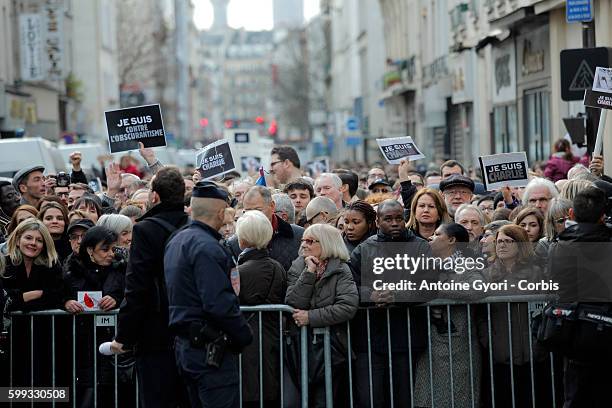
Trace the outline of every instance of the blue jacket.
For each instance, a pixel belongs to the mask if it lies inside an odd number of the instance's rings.
[[[211,227],[199,221],[192,221],[190,225],[177,233],[166,246],[164,261],[164,268],[167,287],[169,307],[169,325],[171,330],[195,321],[203,321],[224,332],[234,348],[241,349],[252,342],[252,334],[250,328],[240,311],[238,299],[233,290],[229,277],[231,259],[219,242],[221,235]]]

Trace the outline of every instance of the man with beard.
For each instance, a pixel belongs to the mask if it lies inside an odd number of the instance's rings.
[[[12,183],[15,190],[21,194],[21,204],[27,204],[36,207],[46,193],[47,189],[43,173],[46,169],[42,166],[35,165],[24,168],[18,171],[13,178]]]
[[[462,175],[452,175],[441,181],[439,187],[444,199],[450,216],[454,219],[456,211],[462,204],[470,203],[472,198],[475,186],[473,181],[469,178]]]

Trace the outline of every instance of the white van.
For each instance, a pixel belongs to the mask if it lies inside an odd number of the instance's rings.
[[[33,165],[43,165],[45,168],[45,174],[56,174],[61,171],[66,171],[66,166],[56,146],[51,142],[40,137],[24,138],[6,139],[0,140],[0,176],[8,177],[12,178],[16,172],[25,167]]]
[[[109,154],[108,146],[106,145],[95,143],[79,143],[75,144],[68,144],[58,145],[57,148],[61,155],[62,159],[66,165],[66,168],[71,169],[70,154],[75,151],[81,152],[82,156],[81,166],[86,172],[90,172],[94,168],[99,168],[100,166],[97,159],[100,156]]]

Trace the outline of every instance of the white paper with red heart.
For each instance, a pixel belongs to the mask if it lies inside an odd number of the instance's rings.
[[[97,311],[101,310],[99,304],[102,297],[102,291],[78,291],[78,301],[83,307],[85,311]]]

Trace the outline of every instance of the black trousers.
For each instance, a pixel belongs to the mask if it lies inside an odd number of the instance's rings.
[[[372,389],[373,405],[370,404],[369,368],[368,353],[357,353],[357,358],[354,365],[354,378],[353,392],[355,396],[355,406],[360,408],[373,407],[410,407],[411,396],[409,358],[408,352],[403,353],[397,352],[392,353],[393,406],[391,403],[389,386],[390,382],[389,373],[389,362],[387,353],[381,353],[371,352],[372,359],[371,363],[372,375]],[[418,353],[413,352],[412,357],[412,369],[413,381],[416,371],[416,363],[418,360]]]
[[[166,351],[156,351],[142,352],[135,358],[138,382],[138,387],[140,403],[143,408],[166,408],[185,407],[190,406],[182,401],[185,393],[178,375],[174,353],[171,349]]]
[[[564,408],[601,407],[607,407],[612,406],[612,394],[609,387],[612,383],[612,372],[608,363],[584,363],[567,359],[565,366],[564,381],[565,397]]]

